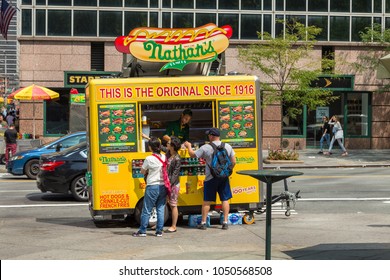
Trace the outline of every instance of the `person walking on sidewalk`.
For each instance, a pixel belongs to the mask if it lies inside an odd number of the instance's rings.
[[[17,142],[18,134],[13,123],[5,130],[4,135],[4,137],[6,145],[5,156],[5,161],[6,167],[7,165],[11,155],[11,157],[16,153],[17,147]]]
[[[329,148],[330,144],[330,126],[328,122],[329,122],[329,118],[327,116],[323,116],[322,118],[323,122],[322,129],[322,135],[320,141],[320,152],[319,150],[318,154],[323,154],[323,145],[325,139]]]
[[[337,116],[333,116],[329,122],[329,125],[333,125],[333,135],[329,148],[328,152],[324,152],[325,155],[330,155],[334,143],[336,139],[338,143],[342,150],[343,151],[342,156],[347,156],[348,154],[343,144],[343,130]]]
[[[188,150],[190,157],[204,158],[206,161],[206,169],[205,173],[206,177],[204,183],[204,198],[202,206],[202,221],[198,228],[203,230],[207,229],[206,224],[207,216],[209,212],[211,202],[216,202],[216,193],[218,192],[222,204],[222,208],[224,219],[222,226],[222,229],[227,230],[228,226],[227,222],[230,209],[229,201],[232,197],[232,194],[230,186],[229,178],[214,178],[210,170],[210,165],[211,167],[214,152],[214,148],[209,144],[205,144],[195,151],[191,148],[191,143],[187,142],[183,143]],[[221,145],[220,132],[218,128],[212,128],[206,131],[206,135],[208,136],[210,142],[216,145],[217,147]],[[224,146],[232,164],[233,169],[236,163],[235,153],[231,145],[225,143]]]

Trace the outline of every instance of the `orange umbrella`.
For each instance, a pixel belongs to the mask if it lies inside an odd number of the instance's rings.
[[[33,100],[33,139],[35,139],[35,100],[48,100],[55,99],[59,97],[59,93],[56,92],[44,87],[35,85],[34,84],[32,85],[27,87],[21,88],[15,91],[9,95],[8,96],[9,99],[28,100]]]

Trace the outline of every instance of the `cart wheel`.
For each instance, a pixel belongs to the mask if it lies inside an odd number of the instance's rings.
[[[255,222],[254,214],[252,213],[246,213],[243,217],[243,222],[246,224],[254,224]]]
[[[143,197],[137,204],[135,209],[134,216],[135,219],[138,224],[140,225],[141,221],[141,216],[143,205]],[[157,214],[155,206],[152,210],[151,217],[150,215],[149,222],[149,227],[151,227],[157,224]],[[164,224],[166,223],[169,217],[169,208],[167,204],[165,205],[164,214]]]
[[[289,217],[291,214],[290,210],[286,210],[285,215],[285,216]]]

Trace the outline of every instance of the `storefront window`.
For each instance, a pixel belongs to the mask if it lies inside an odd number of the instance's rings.
[[[150,25],[148,26],[153,27],[157,27],[158,25],[158,13],[156,12],[151,12],[150,15]]]
[[[381,13],[382,11],[382,0],[374,0],[374,12],[377,13]]]
[[[241,39],[258,39],[257,31],[261,33],[261,15],[242,15],[241,18]]]
[[[347,116],[346,122],[347,132],[347,136],[369,136],[369,118],[370,98],[369,93],[363,93],[359,94],[355,93],[351,93],[347,95],[347,105],[346,103],[347,111]]]
[[[282,125],[283,135],[286,136],[288,135],[301,136],[303,135],[303,113],[297,115],[295,111],[292,115],[290,110],[295,110],[295,106],[290,104],[287,104],[283,105],[283,114]],[[293,114],[297,116],[293,117],[292,116]]]
[[[58,100],[45,101],[44,119],[44,136],[56,135],[67,134],[69,130],[69,89],[53,89],[61,95]]]
[[[171,0],[162,0],[163,9],[164,8],[171,8]]]
[[[95,11],[74,11],[74,36],[96,36],[97,34],[97,12]]]
[[[70,36],[71,34],[71,11],[67,10],[48,10],[48,36]]]
[[[46,5],[46,0],[36,0],[36,5]]]
[[[165,12],[163,12],[162,15],[162,28],[171,28],[171,13]]]
[[[263,32],[269,32],[267,33],[271,34],[272,20],[272,16],[270,15],[264,15],[263,18]]]

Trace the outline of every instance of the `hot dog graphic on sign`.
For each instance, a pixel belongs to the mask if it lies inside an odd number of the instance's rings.
[[[210,23],[197,28],[170,29],[158,28],[136,28],[131,31],[128,36],[120,36],[115,39],[115,47],[119,52],[131,54],[141,60],[155,62],[168,62],[160,70],[160,72],[169,69],[183,70],[188,63],[211,62],[217,59],[218,55],[227,49],[229,43],[229,39],[232,35],[232,28],[228,25],[219,27],[214,24]]]

